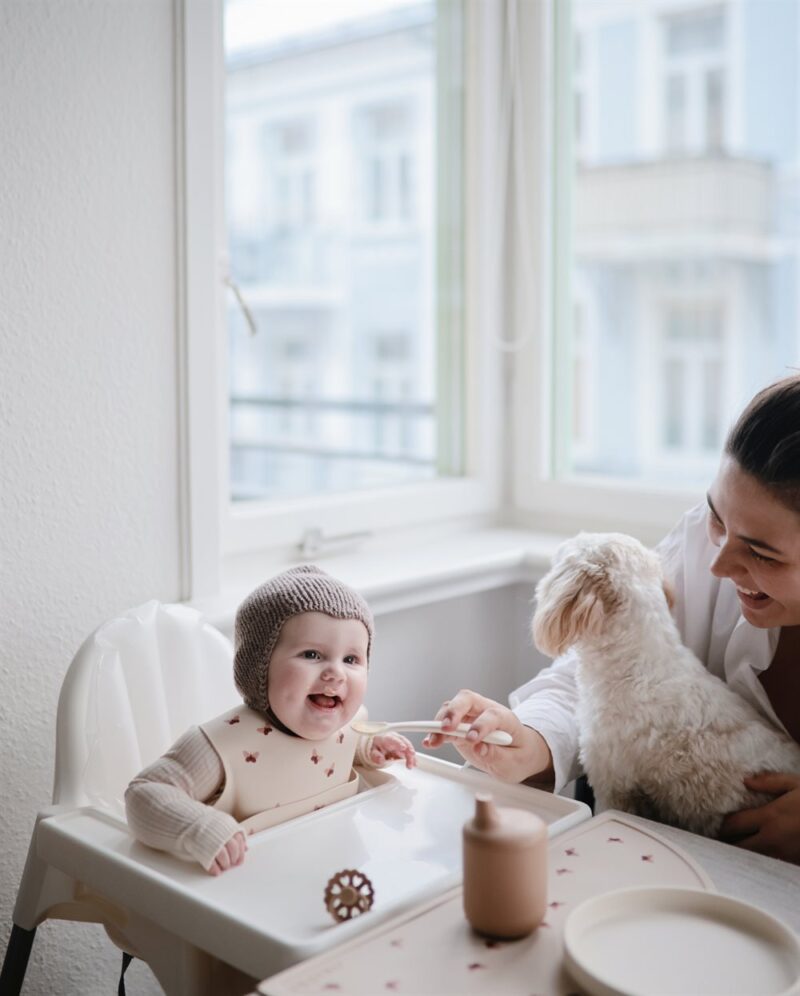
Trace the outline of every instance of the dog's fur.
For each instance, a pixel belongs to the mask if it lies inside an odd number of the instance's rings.
[[[756,709],[709,672],[682,642],[672,617],[658,556],[627,535],[582,533],[562,545],[548,574],[537,584],[533,634],[537,647],[553,658],[574,645],[578,651],[577,679],[581,762],[594,791],[598,809],[615,808],[716,837],[725,814],[767,802],[770,797],[746,790],[742,777],[764,770],[800,773],[800,746],[769,723]]]

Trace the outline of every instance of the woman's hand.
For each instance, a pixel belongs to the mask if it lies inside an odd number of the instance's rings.
[[[246,835],[242,832],[237,832],[217,853],[213,862],[207,870],[213,877],[231,868],[242,864],[247,851]]]
[[[381,766],[393,760],[404,759],[406,768],[410,769],[416,766],[416,752],[412,743],[405,737],[396,733],[373,736],[369,751],[370,760],[375,764]]]
[[[723,822],[720,832],[720,837],[740,847],[800,865],[800,776],[786,773],[764,772],[743,779],[747,789],[774,795],[772,800],[756,808],[745,809],[728,815]]]
[[[442,733],[430,733],[423,742],[423,746],[435,748],[449,741],[470,764],[505,782],[520,782],[538,775],[544,783],[552,779],[552,756],[545,740],[537,731],[523,725],[511,710],[495,701],[468,690],[460,690],[454,698],[444,703],[434,718],[443,722]],[[504,730],[513,736],[510,746],[499,746],[480,742],[494,730]],[[447,730],[454,729],[463,722],[471,724],[466,738],[447,738]]]

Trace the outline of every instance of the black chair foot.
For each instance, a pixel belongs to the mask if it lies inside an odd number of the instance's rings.
[[[5,996],[19,996],[21,991],[34,938],[37,929],[28,930],[13,924],[0,976],[0,992]]]
[[[124,979],[125,973],[134,957],[127,952],[123,952],[122,957],[122,964],[117,996],[126,996],[125,982]]]

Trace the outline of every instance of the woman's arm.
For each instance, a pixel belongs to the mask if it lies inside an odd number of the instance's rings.
[[[546,741],[537,731],[522,724],[513,711],[490,699],[469,690],[461,690],[440,708],[435,718],[443,723],[443,734],[430,734],[423,742],[426,747],[437,747],[449,741],[470,764],[506,782],[520,782],[533,777],[549,788],[553,778],[552,758]],[[512,745],[504,747],[482,743],[482,738],[495,730],[504,730],[512,735]],[[471,728],[466,738],[448,738],[445,733],[463,722],[471,723]]]

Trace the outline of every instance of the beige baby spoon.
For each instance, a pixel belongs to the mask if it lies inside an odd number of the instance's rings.
[[[453,737],[465,737],[471,725],[467,723],[461,724],[453,730],[443,731],[441,721],[400,721],[396,722],[358,721],[351,723],[351,727],[355,732],[366,735],[374,735],[394,730],[404,730],[414,732],[434,732]],[[482,741],[488,744],[503,746],[509,746],[512,742],[512,737],[507,731],[497,730],[488,734]]]

